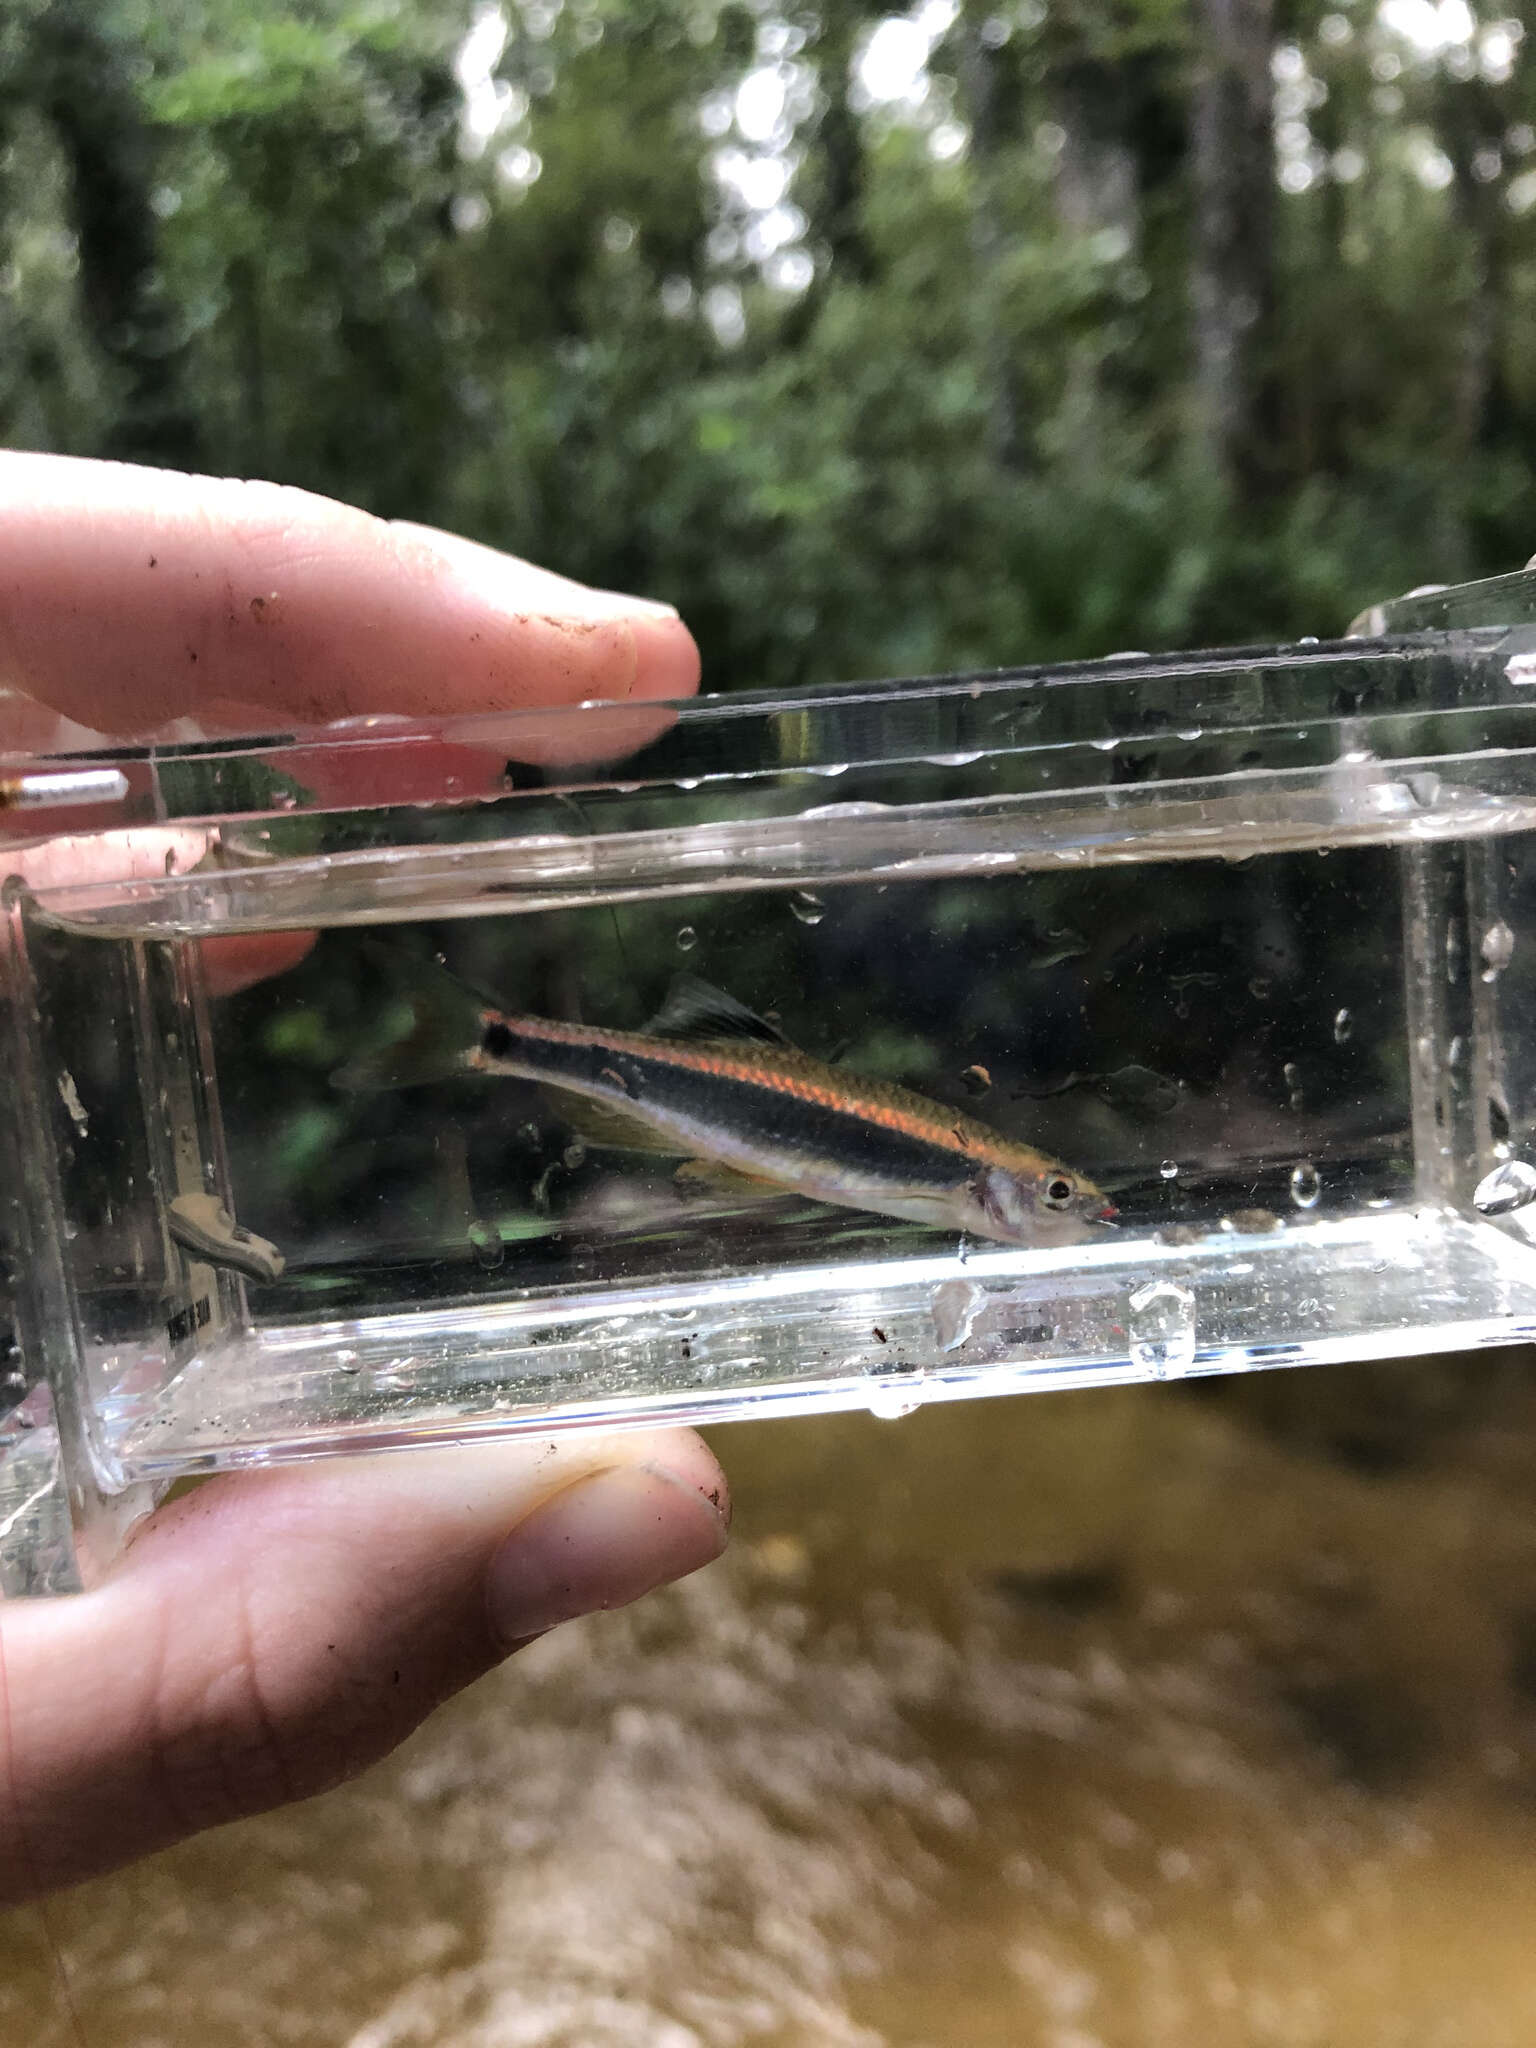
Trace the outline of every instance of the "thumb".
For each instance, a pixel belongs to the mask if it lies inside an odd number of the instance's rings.
[[[86,1594],[0,1609],[0,1905],[86,1877],[208,1826],[318,1792],[384,1754],[437,1704],[528,1639],[575,1615],[623,1604],[714,1559],[724,1546],[729,1512],[724,1480],[709,1450],[687,1431],[520,1441],[218,1478],[154,1516],[109,1580]]]

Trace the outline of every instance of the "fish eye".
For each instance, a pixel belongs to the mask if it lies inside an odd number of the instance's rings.
[[[1057,1210],[1069,1205],[1077,1192],[1076,1185],[1072,1178],[1064,1172],[1057,1172],[1046,1180],[1043,1191],[1043,1197],[1047,1206]]]

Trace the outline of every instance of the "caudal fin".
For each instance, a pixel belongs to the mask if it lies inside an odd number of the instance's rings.
[[[469,1071],[468,1057],[481,1041],[485,1000],[441,966],[395,947],[374,943],[365,947],[390,991],[369,1041],[330,1075],[331,1085],[344,1092],[363,1093],[423,1085]]]

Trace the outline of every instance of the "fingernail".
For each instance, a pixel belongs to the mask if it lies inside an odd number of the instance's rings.
[[[617,613],[632,611],[645,616],[671,620],[677,620],[679,616],[676,607],[667,602],[629,594],[604,591],[594,591],[593,596],[607,601]]]
[[[661,1585],[691,1573],[717,1558],[724,1547],[729,1526],[721,1492],[707,1493],[690,1481],[653,1467],[615,1467],[575,1482],[540,1505],[513,1531],[492,1560],[486,1585],[490,1619],[500,1641],[509,1646],[584,1614],[624,1606]]]
[[[663,601],[594,587],[455,534],[405,521],[392,521],[393,534],[428,551],[452,571],[456,582],[482,601],[523,615],[537,613],[580,620],[637,617],[677,620],[676,607]]]
[[[635,669],[630,697],[654,701],[690,696],[700,683],[700,654],[692,635],[670,607],[657,607],[654,613],[635,619],[630,626],[635,648]]]

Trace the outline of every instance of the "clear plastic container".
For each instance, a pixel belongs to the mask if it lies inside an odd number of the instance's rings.
[[[429,723],[371,719],[321,731],[1,764],[1,1136],[14,1165],[0,1194],[0,1587],[12,1594],[89,1582],[157,1491],[184,1473],[498,1433],[863,1406],[896,1417],[923,1400],[1512,1343],[1536,1328],[1536,577],[1523,575],[1376,608],[1349,641],[690,702]]]

